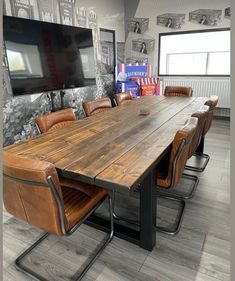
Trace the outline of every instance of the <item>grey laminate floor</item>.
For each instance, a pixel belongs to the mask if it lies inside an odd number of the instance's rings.
[[[205,151],[211,155],[211,159],[205,171],[199,174],[200,182],[194,198],[188,201],[181,231],[177,236],[171,237],[157,233],[156,247],[150,252],[115,237],[83,279],[87,281],[95,280],[100,281],[151,281],[207,281],[230,280],[230,229],[229,225],[230,183],[230,151],[229,122],[216,120],[206,138]],[[69,278],[86,259],[104,236],[102,232],[82,224],[79,231],[72,236],[58,240],[55,236],[50,236],[38,250],[32,253],[26,262],[51,280],[61,281]],[[4,230],[3,234],[4,248],[4,281],[25,281],[32,280],[16,270],[13,265],[13,259],[41,234],[39,230],[15,219],[4,211],[3,216]],[[127,215],[126,206],[130,207],[129,215],[135,218],[138,208],[137,201],[133,196],[127,200],[123,195],[118,195],[117,212]],[[172,221],[177,207],[161,199],[158,210],[158,220],[162,223]],[[100,212],[105,213],[103,208]]]

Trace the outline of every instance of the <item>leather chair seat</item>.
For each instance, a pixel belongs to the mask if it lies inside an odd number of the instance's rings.
[[[34,279],[49,281],[38,272],[34,271],[32,266],[27,266],[22,260],[29,258],[25,258],[50,234],[61,236],[68,236],[73,234],[77,229],[100,205],[107,198],[109,198],[110,231],[108,236],[104,239],[85,263],[86,265],[81,268],[75,274],[67,273],[72,276],[71,281],[74,280],[75,275],[77,280],[81,280],[100,254],[112,239],[114,234],[113,219],[113,208],[112,199],[106,189],[90,185],[69,179],[59,178],[56,168],[52,163],[24,157],[16,154],[3,151],[3,201],[6,209],[9,213],[33,226],[37,227],[45,232],[35,243],[28,248],[14,261],[16,268]],[[57,280],[58,276],[52,279]],[[50,274],[50,281],[52,277]]]
[[[198,125],[196,130],[195,135],[192,140],[192,142],[189,148],[189,151],[188,158],[191,158],[196,151],[198,146],[200,143],[203,133],[204,128],[207,115],[209,112],[209,106],[205,105],[198,110],[198,111],[191,115],[194,117],[198,118]]]
[[[215,107],[217,106],[218,100],[218,96],[214,95],[210,97],[210,99],[205,102],[205,105],[209,106],[210,108],[208,113],[207,116],[203,132],[203,136],[207,135],[206,134],[209,130],[212,124],[213,116]]]
[[[88,117],[101,112],[104,111],[110,110],[112,107],[111,100],[108,98],[103,98],[99,99],[91,101],[87,101],[83,102],[83,107],[86,117]]]
[[[126,91],[128,92],[115,94],[114,98],[117,105],[118,106],[122,105],[126,103],[128,103],[132,101],[132,96],[130,91]]]
[[[106,196],[107,196],[108,191],[102,188],[94,187],[87,186],[87,189],[92,189],[92,192],[89,192],[90,195],[87,195],[87,193],[81,192],[79,189],[79,183],[78,185],[78,189],[72,188],[65,186],[61,185],[62,190],[62,194],[64,202],[64,208],[65,216],[67,220],[67,232],[91,210],[93,209],[96,204]]]
[[[54,125],[49,129],[48,130],[48,131],[52,131],[55,130],[60,129],[66,126],[74,123],[74,121],[65,121],[58,123]]]
[[[198,118],[194,117],[191,117],[182,129],[178,130],[175,136],[170,150],[168,154],[161,160],[157,174],[157,180],[156,185],[160,188],[165,188],[165,189],[177,187],[185,167],[188,156],[189,148],[196,131],[198,124]],[[177,154],[184,140],[185,144],[182,149],[182,150],[177,157]],[[175,161],[175,167],[173,166]]]
[[[193,91],[191,87],[187,87],[173,86],[167,86],[165,87],[164,96],[192,96]]]
[[[40,184],[48,185],[47,177],[51,176],[61,201],[64,208],[64,212],[66,229],[68,231],[79,221],[104,197],[108,195],[107,190],[102,188],[77,181],[58,177],[57,172],[53,164],[43,161],[27,158],[3,151],[4,168],[3,196],[5,207],[9,213],[35,226],[48,232],[56,234],[59,236],[63,235],[59,221],[58,210],[51,190],[49,186],[41,188]],[[18,181],[27,181],[28,184]],[[39,184],[39,185],[31,183],[31,181]]]
[[[76,119],[76,117],[72,108],[68,108],[60,110],[59,110],[55,112],[47,113],[47,114],[36,117],[36,122],[38,127],[40,131],[40,133],[44,133],[50,131],[60,129],[64,127],[65,126],[69,125],[75,121]]]
[[[169,152],[161,161],[161,165],[160,163],[157,173],[157,186],[165,188],[169,188],[171,183],[170,178],[171,177],[167,177],[168,173],[169,166],[170,154]]]

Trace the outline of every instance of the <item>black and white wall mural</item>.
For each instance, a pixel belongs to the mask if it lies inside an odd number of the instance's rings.
[[[126,62],[127,64],[142,63],[148,63],[148,57],[128,57],[127,59],[126,57]]]
[[[228,8],[225,9],[225,17],[230,19],[231,15],[231,11],[229,10],[231,10],[229,6]]]
[[[125,42],[117,42],[117,64],[124,63],[125,63]]]
[[[85,100],[92,100],[104,96],[108,96],[112,97],[114,93],[114,83],[112,71],[106,71],[104,76],[99,66],[101,57],[101,53],[99,33],[100,26],[112,29],[118,34],[116,40],[123,42],[125,38],[124,15],[123,0],[119,0],[113,3],[113,5],[107,5],[111,2],[107,0],[50,0],[4,0],[3,4],[5,15],[31,19],[90,28],[93,30],[93,37],[95,53],[96,70],[96,86],[92,86],[67,90],[64,99],[64,106],[71,106],[76,104],[78,118],[83,118],[82,102]],[[35,116],[43,114],[51,110],[50,97],[47,93],[40,93],[33,95],[13,96],[9,75],[6,56],[4,54],[3,59],[3,92],[4,96],[3,117],[3,128],[4,146],[31,137],[37,133],[35,125]],[[60,107],[60,96],[58,91],[55,98],[55,107]]]

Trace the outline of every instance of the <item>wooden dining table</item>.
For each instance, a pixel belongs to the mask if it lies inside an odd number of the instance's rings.
[[[187,97],[146,96],[99,113],[90,117],[78,120],[65,127],[36,136],[23,142],[5,147],[4,150],[29,158],[47,161],[54,164],[60,176],[70,178],[114,191],[124,192],[128,195],[130,191],[139,187],[140,199],[139,226],[138,230],[121,224],[116,220],[114,227],[116,236],[136,244],[143,248],[151,251],[156,244],[156,209],[157,205],[155,193],[156,183],[156,172],[161,159],[169,150],[176,133],[185,123],[187,119],[205,103],[207,98]],[[108,220],[94,214],[87,223],[104,230],[108,230],[109,226]],[[140,110],[147,111],[148,115],[141,115]]]

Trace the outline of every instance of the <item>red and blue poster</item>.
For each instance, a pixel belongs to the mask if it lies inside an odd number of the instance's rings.
[[[125,81],[129,81],[134,77],[150,77],[152,71],[151,66],[150,64],[142,63],[137,63],[135,64],[120,64],[116,65],[116,70],[115,75],[116,81],[125,82]]]

